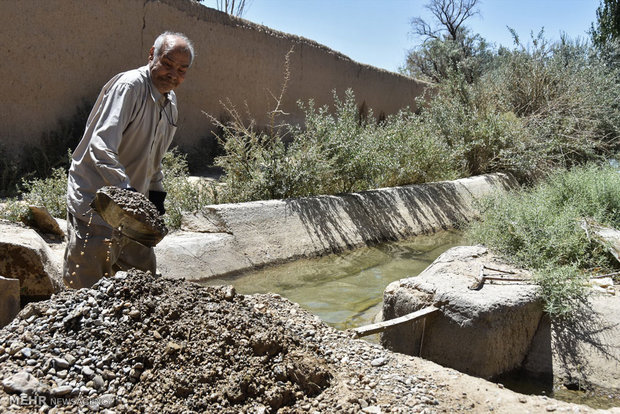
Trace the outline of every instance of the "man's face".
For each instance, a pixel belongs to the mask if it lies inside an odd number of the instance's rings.
[[[182,39],[174,37],[168,37],[164,42],[161,53],[157,59],[154,58],[154,50],[152,47],[149,56],[149,65],[152,81],[154,85],[160,93],[164,94],[178,87],[184,81],[187,69],[189,68],[191,58],[185,43]]]

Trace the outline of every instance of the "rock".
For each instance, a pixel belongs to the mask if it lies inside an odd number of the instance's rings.
[[[64,355],[64,359],[68,364],[70,366],[74,364],[77,359],[72,354],[68,353]]]
[[[176,343],[171,341],[166,345],[165,350],[164,352],[168,354],[169,353],[174,353],[179,351],[182,349],[182,345],[180,345]]]
[[[10,225],[2,223],[0,227],[2,234],[0,241],[0,275],[9,278],[18,279],[20,283],[21,295],[34,297],[47,298],[63,289],[62,275],[62,265],[45,241],[33,230],[14,225]]]
[[[20,311],[20,283],[19,279],[13,279],[0,276],[0,328],[10,323]]]
[[[100,389],[101,388],[105,385],[105,381],[103,379],[101,375],[98,374],[93,377],[93,384],[96,389]]]
[[[620,389],[620,332],[620,302],[617,297],[606,294],[592,294],[589,299],[592,309],[581,309],[584,323],[565,324],[557,333],[548,317],[544,317],[533,340],[531,349],[523,363],[524,371],[537,376],[553,376],[555,383],[573,384],[584,389],[596,388],[603,389]]]
[[[116,378],[116,374],[112,371],[107,369],[105,369],[102,374],[102,377],[106,380],[111,380],[115,378]]]
[[[134,320],[140,320],[141,316],[141,314],[139,310],[135,309],[129,312],[129,316]]]
[[[602,226],[594,220],[590,218],[582,220],[581,226],[586,232],[587,236],[602,245],[606,249],[620,262],[620,230]]]
[[[233,285],[226,285],[224,289],[224,298],[229,301],[231,301],[236,295],[236,291]]]
[[[101,396],[100,395],[99,399],[101,407],[105,408],[109,408],[113,407],[116,403],[116,396],[113,394],[105,394]]]
[[[69,368],[71,364],[65,359],[56,357],[52,359],[51,364],[55,369],[60,370]]]
[[[382,344],[391,350],[421,357],[472,375],[490,378],[520,367],[526,356],[543,315],[543,306],[537,285],[493,280],[486,281],[478,291],[470,289],[480,274],[482,266],[487,266],[486,274],[501,277],[502,273],[487,269],[502,269],[515,273],[503,274],[515,278],[530,278],[529,272],[502,263],[483,246],[459,246],[446,251],[418,276],[394,282],[387,287],[384,293],[383,315],[385,319],[396,318],[433,304],[439,307],[440,311],[426,318],[426,322],[419,321],[394,327],[384,332],[381,337]]]
[[[27,219],[23,220],[25,224],[39,230],[44,233],[65,237],[65,233],[61,227],[59,222],[50,214],[46,207],[40,206],[29,206],[30,215]]]
[[[88,366],[84,366],[82,369],[82,373],[86,378],[90,378],[94,375],[94,371],[89,367]]]
[[[33,376],[29,373],[23,371],[13,375],[2,382],[4,389],[7,393],[18,394],[25,394],[30,395],[34,394],[40,390],[40,382]]]
[[[50,392],[53,397],[61,397],[69,394],[72,390],[74,388],[68,385],[64,385],[66,386],[61,386],[53,388],[52,388]]]
[[[374,359],[371,361],[371,365],[374,367],[379,367],[384,365],[388,362],[386,358],[382,357]]]

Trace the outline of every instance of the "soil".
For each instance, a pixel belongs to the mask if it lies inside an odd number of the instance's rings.
[[[557,401],[543,396],[520,395],[495,384],[441,367],[431,362],[387,351],[378,345],[354,338],[351,332],[336,331],[292,302],[277,295],[239,295],[232,286],[206,287],[184,281],[168,279],[133,270],[99,282],[91,289],[63,292],[46,301],[29,304],[12,323],[0,331],[0,412],[24,413],[36,411],[51,413],[97,411],[110,413],[143,412],[178,413],[395,413],[476,412],[522,413],[527,412],[597,412],[590,408]]]

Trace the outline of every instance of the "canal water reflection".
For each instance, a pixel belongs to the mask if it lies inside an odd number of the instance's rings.
[[[345,329],[369,324],[381,309],[383,291],[388,284],[396,280],[417,275],[429,265],[442,253],[451,247],[463,244],[463,235],[458,231],[444,231],[431,235],[419,236],[409,240],[383,244],[374,247],[364,248],[312,259],[305,259],[248,273],[235,277],[209,279],[202,284],[209,285],[232,284],[239,293],[246,294],[273,292],[285,297],[318,316],[325,322],[338,329]]]

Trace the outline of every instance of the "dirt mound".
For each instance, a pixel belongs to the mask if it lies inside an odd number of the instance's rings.
[[[47,301],[29,304],[12,323],[0,331],[0,411],[20,413],[37,411],[52,413],[74,411],[189,413],[194,412],[223,413],[352,413],[470,411],[520,412],[525,409],[557,407],[552,400],[521,396],[484,381],[442,368],[432,363],[392,353],[376,345],[354,339],[347,333],[334,330],[293,303],[276,295],[237,295],[232,287],[204,287],[188,282],[154,277],[147,273],[132,271],[99,282],[91,289],[64,292]],[[472,390],[481,390],[478,398]]]
[[[114,407],[122,412],[143,407],[163,412],[190,410],[201,412],[241,412],[245,410],[272,412],[286,406],[293,413],[331,385],[334,367],[329,367],[314,338],[319,327],[331,335],[338,334],[306,314],[309,324],[296,331],[291,329],[296,323],[286,318],[304,311],[279,296],[266,295],[248,296],[236,295],[232,287],[210,288],[188,283],[153,277],[148,273],[133,271],[111,279],[104,279],[93,288],[61,293],[49,301],[31,304],[0,335],[3,346],[0,350],[4,391],[10,394],[26,393],[31,399],[2,398],[3,402],[19,406],[26,411],[39,403],[66,409],[87,404],[93,409]]]

